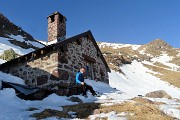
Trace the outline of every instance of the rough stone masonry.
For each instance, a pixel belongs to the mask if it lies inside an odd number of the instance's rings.
[[[53,24],[49,20],[50,19],[57,24],[61,24],[61,25],[55,25],[56,27],[52,29],[54,30],[58,29],[59,32],[64,32],[61,34],[52,35],[55,32],[49,32],[49,36],[53,36],[53,38],[49,37],[49,42],[52,42],[54,38],[58,42],[56,42],[45,47],[37,50],[28,54],[12,60],[0,65],[0,70],[4,72],[9,73],[15,76],[17,76],[23,79],[27,85],[32,86],[36,86],[49,89],[60,90],[60,95],[64,95],[63,87],[67,87],[75,83],[75,75],[81,67],[86,67],[90,70],[86,76],[97,81],[102,81],[108,84],[109,80],[108,77],[108,73],[110,70],[103,56],[90,31],[88,31],[70,38],[62,40],[62,36],[65,37],[65,33],[64,26],[61,30],[62,22],[66,22],[64,17],[63,19],[61,14],[56,12],[54,15],[53,13],[50,17],[53,15],[55,16],[55,20],[51,18],[48,18],[48,23]],[[53,27],[50,25],[50,30]]]

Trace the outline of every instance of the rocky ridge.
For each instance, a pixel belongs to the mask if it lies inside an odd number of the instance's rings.
[[[153,41],[144,45],[138,45],[120,44],[114,43],[98,42],[98,44],[108,64],[111,69],[119,72],[125,74],[121,69],[122,66],[126,64],[130,64],[135,60],[142,63],[144,66],[151,70],[153,75],[161,79],[166,81],[175,86],[180,87],[180,51],[178,48],[174,48],[164,41],[160,39],[157,39]]]
[[[39,48],[45,46],[39,42],[35,39],[29,34],[26,32],[20,27],[16,25],[10,21],[9,21],[7,17],[5,17],[1,12],[0,14],[0,43],[3,43],[8,41],[10,44],[10,45],[19,47],[25,49],[33,49],[35,50]],[[3,39],[3,38],[7,38],[8,39]]]

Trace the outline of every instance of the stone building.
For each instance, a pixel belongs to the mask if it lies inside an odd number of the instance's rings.
[[[45,88],[51,86],[56,86],[52,89],[58,89],[59,86],[68,86],[75,83],[75,75],[81,67],[86,67],[87,71],[86,73],[86,77],[93,80],[102,81],[108,84],[109,80],[108,77],[108,73],[110,70],[97,44],[91,32],[92,31],[88,31],[66,39],[66,17],[59,13],[60,12],[56,12],[48,16],[48,45],[42,48],[20,57],[12,60],[0,65],[0,70],[4,72],[9,73],[15,76],[17,76],[25,80],[25,83],[30,86],[44,87]]]

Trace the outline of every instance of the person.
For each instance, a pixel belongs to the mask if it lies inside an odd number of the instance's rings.
[[[92,86],[88,85],[84,82],[84,75],[83,75],[86,71],[86,69],[82,67],[78,73],[76,75],[76,84],[80,86],[82,88],[83,92],[83,94],[82,95],[86,97],[87,97],[87,91],[90,90],[90,92],[91,92],[93,96],[97,95],[93,89]]]

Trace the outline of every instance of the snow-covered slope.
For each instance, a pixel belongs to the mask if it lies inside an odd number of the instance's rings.
[[[31,48],[27,49],[25,49],[19,46],[17,46],[13,44],[12,45],[9,41],[8,42],[9,38],[6,38],[0,37],[0,55],[3,54],[4,51],[9,49],[13,49],[18,55],[22,55],[26,54],[35,50],[36,49]],[[17,39],[17,37],[19,41],[24,41],[23,37],[19,35],[14,37]],[[34,45],[35,43],[39,48],[42,47],[44,46],[38,44],[35,42],[29,42]]]
[[[82,95],[74,96],[80,98],[84,103],[91,102],[100,103],[106,106],[124,102],[125,101],[132,101],[131,99],[140,95],[144,96],[147,93],[152,92],[158,90],[163,90],[167,92],[173,99],[164,99],[147,98],[154,101],[164,102],[164,104],[158,107],[167,114],[179,119],[180,119],[180,111],[178,107],[180,108],[180,90],[178,87],[180,86],[179,82],[180,74],[180,53],[179,49],[175,49],[163,41],[158,39],[145,45],[140,45],[122,44],[102,42],[98,44],[105,58],[109,65],[112,70],[109,74],[109,80],[110,86],[106,84],[101,82],[97,82],[93,80],[86,80],[86,83],[93,86],[93,87],[97,92],[101,93],[100,97],[94,97],[88,93],[89,98],[84,98]],[[19,99],[16,95],[14,89],[5,89],[0,91],[0,120],[8,120],[12,119],[16,120],[33,119],[33,118],[28,117],[32,114],[41,112],[46,109],[51,109],[60,111],[64,111],[63,110],[62,106],[77,104],[80,103],[68,101],[69,97],[61,96],[55,95],[57,94],[52,94],[43,100],[41,101],[27,101]],[[41,42],[36,40],[30,35],[24,31],[19,27],[10,22],[7,18],[0,14],[0,56],[6,49],[13,49],[17,54],[22,55],[26,54],[44,46],[45,42]],[[0,80],[17,83],[24,84],[23,80],[17,77],[7,74],[0,72]],[[90,116],[91,119],[94,119],[98,117],[107,117],[110,119],[127,119],[124,117],[119,117],[114,110],[107,114],[103,113],[95,115]],[[26,110],[30,108],[36,108],[39,110],[29,111]],[[0,64],[7,61],[0,59]],[[59,118],[53,117],[48,120],[57,119]]]
[[[155,101],[164,102],[165,104],[158,107],[162,110],[167,114],[180,119],[180,110],[177,109],[178,106],[180,106],[180,102],[177,102],[176,99],[180,99],[180,89],[173,86],[161,80],[150,74],[152,71],[145,67],[143,65],[141,62],[133,61],[131,65],[125,65],[121,67],[124,74],[113,71],[109,73],[110,81],[110,86],[106,84],[101,82],[97,82],[93,80],[85,80],[87,84],[92,85],[96,92],[102,93],[100,97],[94,97],[88,92],[88,98],[84,98],[84,97],[80,95],[74,96],[80,98],[84,103],[91,102],[100,103],[104,105],[112,105],[121,103],[125,101],[129,101],[129,99],[136,97],[139,95],[144,95],[149,92],[157,90],[164,90],[174,98],[171,100],[162,98],[157,99],[153,98],[152,100]],[[7,120],[13,119],[16,120],[30,119],[34,120],[34,118],[30,118],[29,116],[34,113],[39,113],[46,109],[50,109],[54,110],[63,111],[62,106],[77,104],[77,102],[68,101],[69,97],[62,96],[58,96],[55,94],[53,94],[41,101],[28,101],[22,100],[16,97],[14,89],[5,89],[0,91],[0,119]],[[111,120],[116,119],[122,119],[126,120],[126,117],[119,117],[117,113],[113,111],[109,113],[103,113],[89,116],[92,120],[98,117],[107,117]],[[24,84],[22,79],[4,73],[0,73],[1,78],[4,80],[17,83]],[[39,110],[29,111],[26,110],[30,108],[36,108]],[[54,117],[50,117],[49,120],[56,120],[59,118]]]
[[[169,45],[164,41],[160,39],[157,39],[145,45],[140,45],[122,44],[112,43],[102,42],[98,43],[99,46],[107,62],[111,69],[116,70],[114,71],[125,72],[119,68],[125,64],[130,64],[135,60],[143,63],[142,65],[147,68],[153,70],[151,71],[157,72],[157,74],[151,73],[155,76],[158,77],[162,80],[166,81],[180,88],[180,79],[179,81],[180,73],[180,55],[179,57],[180,52],[179,49],[173,47]],[[136,67],[139,68],[139,66]]]
[[[140,45],[135,45],[129,44],[125,44],[113,43],[103,42],[99,44],[98,44],[100,48],[110,47],[111,48],[116,49],[126,47],[130,47],[133,49],[131,50],[136,50],[140,47],[142,46]]]
[[[144,64],[140,63],[142,62],[133,61],[131,65],[125,65],[121,67],[121,71],[122,70],[124,74],[121,74],[116,72],[112,70],[113,71],[109,74],[110,80],[110,86],[111,86],[118,89],[119,90],[123,91],[125,93],[126,97],[125,99],[127,99],[127,97],[131,98],[140,95],[144,95],[147,93],[158,90],[164,90],[174,98],[176,98],[180,99],[180,89],[176,87],[172,86],[168,83],[163,81],[149,73],[155,73],[142,65]]]
[[[23,30],[23,29],[18,26],[17,26],[10,21],[4,15],[0,13],[0,55],[3,54],[4,51],[9,49],[13,49],[18,55],[23,55],[33,51],[40,48],[44,47],[44,45],[35,39],[29,34]]]

